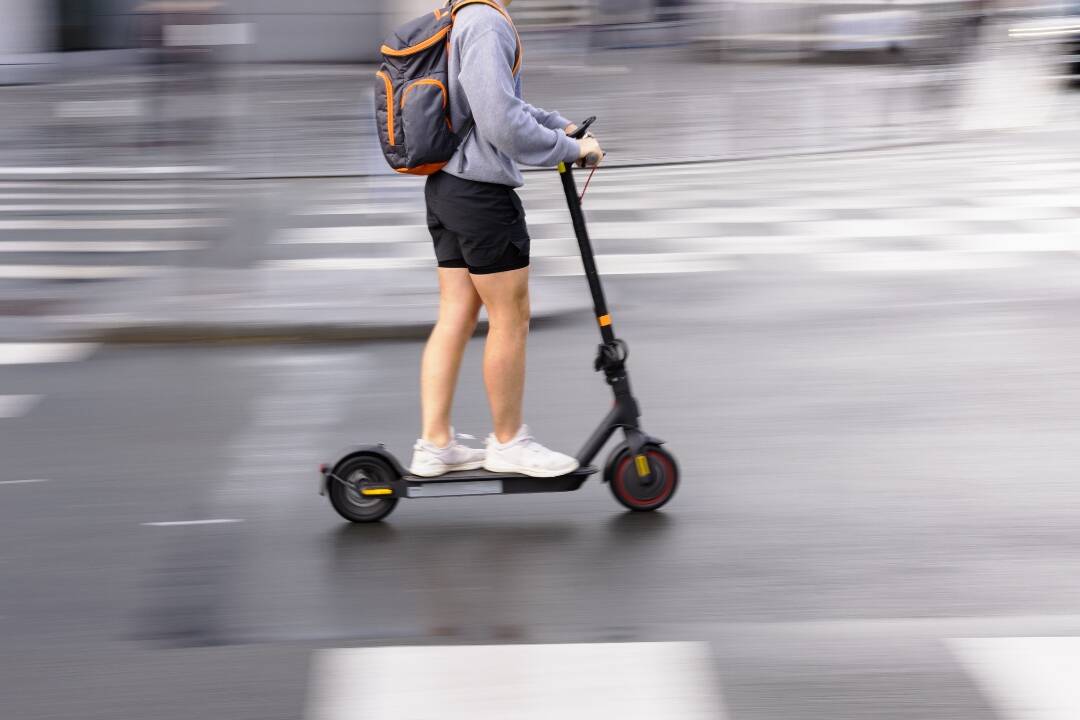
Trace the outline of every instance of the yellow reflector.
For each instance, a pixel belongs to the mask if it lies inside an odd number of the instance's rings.
[[[635,457],[636,466],[639,477],[646,477],[651,473],[646,455],[640,454]]]
[[[564,162],[560,162],[557,167],[558,167],[559,174],[560,173],[565,173],[566,171],[566,166]]]
[[[391,495],[393,492],[392,488],[361,488],[361,494],[367,496]]]
[[[599,325],[602,327],[611,326],[612,322],[610,314],[606,314],[598,318]]]

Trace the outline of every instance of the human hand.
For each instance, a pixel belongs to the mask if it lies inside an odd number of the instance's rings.
[[[603,158],[605,154],[598,141],[592,135],[588,135],[579,141],[579,152],[578,163],[580,167],[590,167],[598,165]]]

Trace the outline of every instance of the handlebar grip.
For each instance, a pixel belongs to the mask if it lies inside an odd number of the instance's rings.
[[[598,153],[588,153],[583,159],[583,167],[591,167],[595,166],[599,163],[602,158]]]

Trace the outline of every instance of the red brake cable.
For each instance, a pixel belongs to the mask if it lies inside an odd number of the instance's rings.
[[[583,188],[582,192],[579,197],[579,202],[582,201],[590,183],[592,178],[599,166],[599,162],[597,165],[594,165],[589,175]]]

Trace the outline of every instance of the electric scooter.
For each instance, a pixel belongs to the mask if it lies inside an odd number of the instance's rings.
[[[677,488],[680,474],[674,457],[663,446],[663,441],[642,431],[639,407],[631,391],[627,362],[630,353],[626,342],[616,337],[598,272],[571,166],[561,162],[558,167],[602,339],[593,368],[602,372],[614,395],[614,405],[575,456],[581,466],[571,473],[553,478],[536,478],[514,473],[494,473],[483,470],[453,472],[431,478],[412,476],[382,443],[352,447],[333,463],[320,466],[319,494],[328,495],[333,508],[348,521],[362,523],[379,521],[391,514],[400,499],[530,493],[568,492],[577,490],[597,469],[590,464],[608,441],[620,429],[624,438],[607,456],[602,478],[608,484],[616,500],[631,511],[644,512],[657,510],[669,501]],[[572,136],[582,138],[596,117],[589,117]],[[601,158],[586,158],[586,165],[595,165]]]

